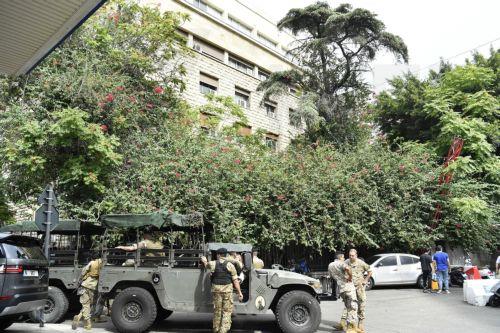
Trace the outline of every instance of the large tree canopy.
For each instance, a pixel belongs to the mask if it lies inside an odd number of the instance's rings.
[[[407,48],[401,38],[386,31],[383,22],[377,19],[376,14],[364,9],[353,9],[347,3],[332,9],[327,2],[318,2],[305,8],[291,9],[278,24],[278,28],[289,30],[298,37],[290,52],[300,69],[273,73],[269,78],[260,85],[259,89],[264,91],[264,99],[287,91],[290,85],[299,87],[302,93],[302,100],[297,114],[305,119],[309,127],[308,132],[313,140],[319,137],[335,142],[352,141],[349,134],[359,122],[359,114],[368,94],[368,87],[361,75],[369,69],[369,64],[379,51],[386,51],[395,55],[396,59],[405,61],[409,60]]]

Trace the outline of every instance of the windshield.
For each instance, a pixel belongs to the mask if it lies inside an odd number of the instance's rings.
[[[367,258],[369,259],[365,262],[370,265],[372,264],[380,258],[382,257],[380,255],[376,255],[374,256],[373,256],[369,258]]]

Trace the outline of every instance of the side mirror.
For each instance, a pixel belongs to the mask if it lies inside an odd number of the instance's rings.
[[[248,252],[245,252],[243,255],[243,262],[245,270],[250,271],[252,267],[252,254]]]

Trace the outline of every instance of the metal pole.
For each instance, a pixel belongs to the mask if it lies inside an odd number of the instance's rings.
[[[47,191],[48,193],[47,203],[46,220],[45,240],[44,245],[44,253],[49,262],[49,267],[50,265],[50,259],[49,255],[50,255],[49,251],[50,243],[50,239],[51,223],[52,215],[53,197],[54,199],[53,190],[53,186],[52,182],[49,186]]]

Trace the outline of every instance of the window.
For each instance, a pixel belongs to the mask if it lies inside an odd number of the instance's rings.
[[[230,25],[234,27],[238,30],[244,33],[250,34],[252,30],[251,28],[238,20],[230,16],[228,17]]]
[[[260,69],[259,68],[258,74],[258,78],[263,81],[267,80],[269,78],[270,74]]]
[[[222,11],[219,10],[210,5],[204,1],[202,0],[192,0],[191,3],[198,8],[214,16],[222,16]]]
[[[218,88],[218,79],[212,77],[203,73],[200,73],[200,77],[199,88],[201,93],[204,94],[208,94],[210,93],[215,94]]]
[[[259,33],[258,35],[258,39],[265,45],[271,48],[275,48],[277,47],[277,43],[273,41]]]
[[[221,49],[217,47],[207,43],[197,38],[194,38],[193,43],[193,49],[201,53],[206,55],[219,61],[224,61],[224,51]]]
[[[413,259],[414,259],[413,257],[405,256],[400,256],[400,259],[401,265],[408,265],[413,264],[415,263]]]
[[[366,259],[366,263],[369,265],[373,264],[373,263],[379,259],[380,259],[380,256],[376,255],[371,257],[367,260]]]
[[[297,128],[301,128],[302,126],[302,120],[299,114],[293,109],[289,109],[289,124]]]
[[[276,107],[277,106],[267,103],[265,103],[265,107],[267,116],[271,118],[275,119],[277,118]]]
[[[230,56],[229,59],[229,65],[234,68],[244,73],[251,75],[253,75],[253,66],[243,61]]]
[[[234,99],[236,103],[240,106],[244,108],[250,108],[250,93],[246,91],[239,88],[235,88],[235,94]]]
[[[397,264],[397,260],[396,256],[388,256],[380,261],[377,265],[378,266],[384,266],[382,267],[391,266],[396,266]]]
[[[265,138],[265,142],[268,147],[272,150],[275,151],[277,150],[278,136],[278,135],[271,133],[267,133]]]

